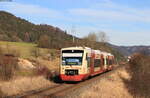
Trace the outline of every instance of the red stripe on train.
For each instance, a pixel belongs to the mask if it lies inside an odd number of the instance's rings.
[[[87,74],[73,75],[72,76],[70,75],[61,74],[60,77],[63,81],[81,81],[87,78],[88,78],[89,75]]]

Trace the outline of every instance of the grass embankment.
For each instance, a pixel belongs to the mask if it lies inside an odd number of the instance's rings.
[[[123,69],[118,71],[107,77],[106,77],[99,82],[94,85],[88,90],[82,92],[79,96],[79,97],[84,98],[150,98],[150,70],[150,56],[149,56],[145,54],[137,53],[132,56],[130,61],[127,66]]]
[[[57,68],[55,67],[57,66],[58,68],[59,60],[59,50],[54,49],[40,48],[37,47],[37,44],[32,43],[18,42],[14,42],[0,41],[0,54],[12,54],[16,55],[20,58],[26,59],[30,60],[31,63],[34,63],[35,67],[37,64],[37,66],[41,65],[39,66],[45,66],[49,69]],[[24,61],[20,63],[25,63],[25,64],[29,62]]]
[[[18,42],[14,42],[0,41],[0,46],[4,52],[5,53],[11,53],[16,52],[21,55],[19,56],[23,58],[27,58],[31,57],[31,52],[34,47],[36,47],[36,44],[30,43]]]
[[[124,77],[125,79],[129,79],[131,78],[125,69],[126,68],[119,70],[118,70],[109,76],[106,77],[102,79],[97,83],[96,83],[90,87],[90,89],[84,91],[77,97],[82,98],[133,98],[131,94],[129,93],[127,88],[126,88],[124,83],[121,77]]]
[[[10,78],[6,80],[5,78],[0,79],[0,97],[3,95],[10,95],[24,92],[25,91],[33,90],[35,89],[42,88],[53,85],[54,83],[51,81],[50,80],[51,75],[53,75],[53,73],[50,73],[54,70],[57,70],[59,66],[59,59],[58,57],[59,51],[54,49],[37,48],[37,45],[33,43],[17,42],[12,42],[0,41],[0,78],[5,75],[6,79],[7,77]],[[15,58],[17,59],[14,67],[13,67],[11,62],[9,61],[14,61],[13,58]],[[2,54],[8,54],[17,55],[17,58],[12,56],[6,56]],[[12,67],[8,66],[11,65]],[[33,66],[34,68],[31,67]],[[10,72],[11,69],[11,74]]]
[[[42,76],[38,76],[36,77],[21,77],[14,80],[15,79],[8,81],[4,81],[0,82],[0,89],[2,94],[0,94],[0,98],[2,97],[3,98],[2,96],[8,96],[16,94],[19,94],[24,92],[38,89],[47,87],[55,85],[56,84],[46,79]]]

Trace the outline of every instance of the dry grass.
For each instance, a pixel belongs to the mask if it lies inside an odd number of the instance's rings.
[[[51,86],[55,84],[55,83],[49,80],[46,79],[48,78],[44,76],[44,74],[39,75],[38,76],[36,71],[38,71],[37,68],[29,70],[22,69],[15,72],[15,74],[14,78],[8,81],[0,81],[0,85],[1,91],[4,95],[11,95],[21,93],[27,91],[33,90],[46,87],[49,86]],[[51,70],[58,70],[59,64],[59,59],[58,58],[51,61],[40,59],[38,59],[38,61],[41,67],[42,66],[46,68],[48,68],[48,73]],[[47,74],[50,75],[51,75],[51,73]],[[34,66],[36,67],[38,66]]]
[[[58,77],[59,71],[58,73],[59,69],[59,61],[61,61],[57,58],[51,61],[40,59],[38,59],[36,65],[37,63],[35,71],[36,75],[42,75],[46,77],[44,78],[55,81],[55,78]]]
[[[123,69],[121,70],[116,72],[110,76],[107,77],[103,79],[98,83],[94,84],[91,88],[87,90],[82,92],[79,96],[79,97],[84,98],[133,98],[128,91],[125,86],[121,78],[120,77],[120,76],[126,78],[126,79],[130,79],[131,78],[128,73],[127,73],[125,69]]]
[[[38,76],[40,77],[21,77],[17,79],[12,80],[7,82],[2,82],[1,80],[0,84],[1,90],[5,95],[11,95],[21,93],[26,91],[33,90],[46,87],[49,86],[55,85],[53,84],[55,83],[48,81],[50,80],[46,80],[43,76]]]
[[[41,59],[37,59],[38,65],[47,67],[49,70],[58,70],[60,63],[60,58],[56,58],[56,59],[50,61],[48,60]],[[35,64],[35,66],[36,66],[36,65]]]
[[[53,72],[57,72],[58,75],[59,65],[59,59],[57,58],[51,61],[42,59],[40,58],[32,60],[28,61],[30,60],[24,59],[20,59],[19,57],[19,61],[18,64],[19,70],[15,72],[15,77],[21,76],[24,77],[30,77],[42,75],[45,76],[49,75],[47,76],[51,76],[52,72],[54,74],[57,74]]]
[[[7,81],[0,81],[0,98],[2,94],[6,95],[10,95],[19,93],[31,90],[42,88],[49,86],[56,84],[55,83],[46,79],[47,77],[45,79],[44,75],[42,76],[37,75],[38,67],[39,65],[48,69],[48,71],[54,70],[58,70],[59,66],[59,64],[58,51],[54,49],[48,50],[50,49],[38,48],[38,53],[41,55],[38,55],[38,57],[32,55],[33,50],[36,50],[36,44],[25,43],[21,42],[8,42],[0,41],[0,56],[6,54],[11,53],[15,54],[14,53],[18,56],[22,58],[27,58],[25,59],[19,59],[17,60],[21,62],[19,63],[18,64],[18,69],[14,71],[13,69],[12,73],[13,72],[11,80]],[[0,71],[5,71],[3,67],[1,63],[0,64]],[[33,63],[34,68],[30,68]],[[1,59],[0,61],[4,61],[1,57]],[[33,52],[35,52],[34,55],[36,55],[36,51]],[[8,67],[7,66],[3,66],[6,67],[8,70]],[[31,59],[33,58],[34,60],[32,61]],[[5,60],[6,62],[9,60]],[[5,75],[1,75],[1,77]],[[12,65],[11,63],[10,65]],[[10,72],[9,70],[8,72]],[[49,73],[48,74],[49,76]],[[51,73],[50,74],[51,76]]]
[[[14,42],[0,41],[0,45],[4,53],[13,53],[13,51],[18,51],[19,52],[21,57],[26,58],[27,58],[31,57],[30,53],[31,55],[30,50],[34,47],[36,47],[36,44],[33,44],[21,42]]]

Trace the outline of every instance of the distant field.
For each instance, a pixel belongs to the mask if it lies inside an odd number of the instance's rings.
[[[40,55],[45,55],[49,53],[50,52],[54,51],[56,50],[52,50],[43,48],[37,48],[37,44],[32,43],[18,42],[14,42],[0,41],[0,48],[3,52],[4,53],[10,53],[15,54],[15,53],[20,55],[20,57],[25,58],[29,58],[34,56],[35,52],[35,51],[39,51]]]
[[[7,44],[11,46],[15,46],[14,45],[18,46],[22,46],[33,47],[38,46],[36,44],[32,43],[19,42],[12,42],[4,41],[0,41],[0,45],[7,45]]]

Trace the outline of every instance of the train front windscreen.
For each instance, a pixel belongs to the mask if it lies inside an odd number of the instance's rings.
[[[62,53],[62,65],[66,66],[65,65],[67,66],[68,65],[82,65],[83,54],[83,50],[63,50]]]

